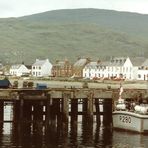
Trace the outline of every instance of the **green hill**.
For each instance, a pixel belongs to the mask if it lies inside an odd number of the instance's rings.
[[[74,61],[79,57],[89,57],[93,59],[105,58],[109,58],[111,56],[144,56],[148,57],[148,15],[137,14],[135,13],[121,12],[108,10],[90,9],[74,9],[72,10],[61,10],[51,11],[33,15],[16,18],[10,18],[0,19],[0,50],[1,52],[0,57],[1,61],[9,63],[15,63],[24,61],[27,64],[34,62],[36,58],[49,58],[53,62],[57,59],[62,60],[65,58],[71,59],[69,60]]]

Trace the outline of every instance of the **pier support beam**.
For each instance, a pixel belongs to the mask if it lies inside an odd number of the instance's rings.
[[[100,116],[100,105],[98,97],[97,99],[96,97],[95,101],[96,115],[96,120],[98,127],[101,123]]]
[[[20,115],[20,111],[19,113],[20,107],[20,101],[19,100],[15,100],[13,104],[13,121],[16,121],[14,122],[19,121]]]
[[[77,140],[75,139],[77,136],[77,130],[78,124],[77,126],[78,122],[77,124],[78,120],[78,99],[75,99],[75,96],[72,100],[71,98],[71,134],[73,135],[71,135],[73,138],[73,140]]]
[[[86,146],[88,142],[88,144],[92,141],[93,129],[93,94],[92,92],[88,94],[88,98],[83,99],[83,111],[82,126],[82,135],[83,139],[86,143]]]
[[[69,101],[70,97],[71,97],[69,93],[64,92],[63,94],[62,103],[62,135],[66,137],[67,135],[68,137],[68,126],[69,112]]]
[[[32,111],[32,106],[31,101],[24,100],[23,111],[23,117],[25,121],[28,121],[26,122],[33,120],[31,119]]]
[[[58,99],[57,100],[57,111],[56,109],[57,113],[57,131],[61,131],[60,130],[62,126],[62,106],[61,108],[62,102],[60,98]]]
[[[33,130],[39,132],[37,133],[42,134],[43,130],[42,131],[43,127],[43,102],[42,101],[38,101],[33,103],[34,104],[33,107],[34,107],[33,114]]]
[[[87,104],[88,102],[88,107],[87,112],[88,120],[90,120],[90,122],[93,122],[93,107],[94,103],[93,98],[93,92],[90,92],[88,96],[88,100]]]
[[[50,93],[48,93],[47,96],[46,108],[45,119],[45,126],[47,130],[48,131],[52,130],[52,131],[56,129],[56,119],[57,109],[56,111],[57,107],[57,100],[52,98],[52,94]]]
[[[103,104],[103,110],[104,114],[103,119],[103,124],[106,126],[108,126],[112,124],[112,100],[110,99],[104,99]]]
[[[42,101],[38,101],[33,103],[34,105],[33,106],[34,108],[33,113],[33,117],[34,121],[42,122],[43,120],[43,105]]]
[[[88,95],[88,98],[83,99],[83,111],[82,126],[83,124],[82,128],[83,128],[82,130],[84,139],[90,140],[88,139],[91,137],[87,137],[86,131],[89,132],[89,133],[90,136],[93,132],[93,104],[94,106],[93,99],[93,94],[91,91]]]
[[[85,123],[89,123],[87,124],[93,123],[93,103],[94,105],[93,100],[93,93],[92,92],[88,94],[88,98],[83,99],[83,122]]]
[[[45,122],[46,128],[48,128],[50,120],[50,113],[51,107],[50,109],[51,103],[51,94],[49,92],[47,95],[46,107],[45,116]]]
[[[4,119],[4,101],[0,100],[0,121],[3,121]]]
[[[69,111],[69,104],[70,94],[68,93],[63,93],[62,104],[62,120],[64,123],[68,123]]]
[[[53,99],[49,102],[51,102],[50,111],[50,126],[55,127],[56,125],[56,119],[57,109],[56,111],[57,107],[57,104],[56,99],[50,98]]]
[[[24,94],[22,92],[20,95],[20,102],[19,113],[20,111],[19,121],[23,121],[24,120],[23,116],[24,112]]]
[[[78,114],[78,99],[71,99],[71,125],[73,125],[77,124]]]

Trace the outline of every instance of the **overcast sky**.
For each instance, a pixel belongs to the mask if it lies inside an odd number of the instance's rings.
[[[51,10],[62,9],[83,8],[92,8],[109,9],[121,11],[137,12],[140,13],[148,14],[148,0],[0,0],[0,17],[16,17],[21,16],[43,12]]]

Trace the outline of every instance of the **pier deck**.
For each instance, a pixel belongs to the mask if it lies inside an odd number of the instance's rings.
[[[0,89],[0,121],[3,121],[4,114],[3,109],[5,104],[11,103],[13,107],[13,121],[27,121],[32,122],[36,121],[43,122],[47,125],[56,125],[60,123],[67,127],[69,120],[70,115],[72,124],[77,123],[77,115],[82,115],[85,122],[93,123],[93,119],[95,115],[98,124],[100,124],[100,117],[103,116],[103,124],[108,125],[112,124],[112,113],[114,102],[118,99],[119,95],[119,88],[120,84],[119,82],[115,83],[88,83],[86,87],[82,88],[84,83],[80,82],[47,82],[49,88],[45,89],[27,88],[23,88],[17,87],[19,88]],[[123,84],[124,90],[123,95],[122,95],[124,99],[133,99],[131,100],[148,99],[147,88],[146,83],[140,84],[135,84]],[[79,105],[81,105],[81,110],[79,110]],[[102,106],[103,110],[100,109],[100,106]],[[141,87],[136,87],[139,85]]]

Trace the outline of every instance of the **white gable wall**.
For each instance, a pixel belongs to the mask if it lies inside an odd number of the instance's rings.
[[[137,80],[148,80],[148,70],[138,70],[138,75]]]
[[[46,61],[41,68],[41,75],[44,76],[50,76],[51,74],[52,64],[48,61]]]
[[[33,65],[32,68],[32,76],[37,77],[50,76],[51,74],[52,65],[47,58],[44,63],[41,65]]]
[[[122,70],[123,74],[123,75],[126,79],[133,80],[135,76],[134,77],[134,72],[136,72],[131,62],[129,58],[127,58],[123,66],[123,72]]]
[[[24,65],[19,66],[21,67],[14,69],[16,68],[10,68],[10,74],[14,76],[21,76],[25,73],[29,73],[30,72],[26,66]]]

